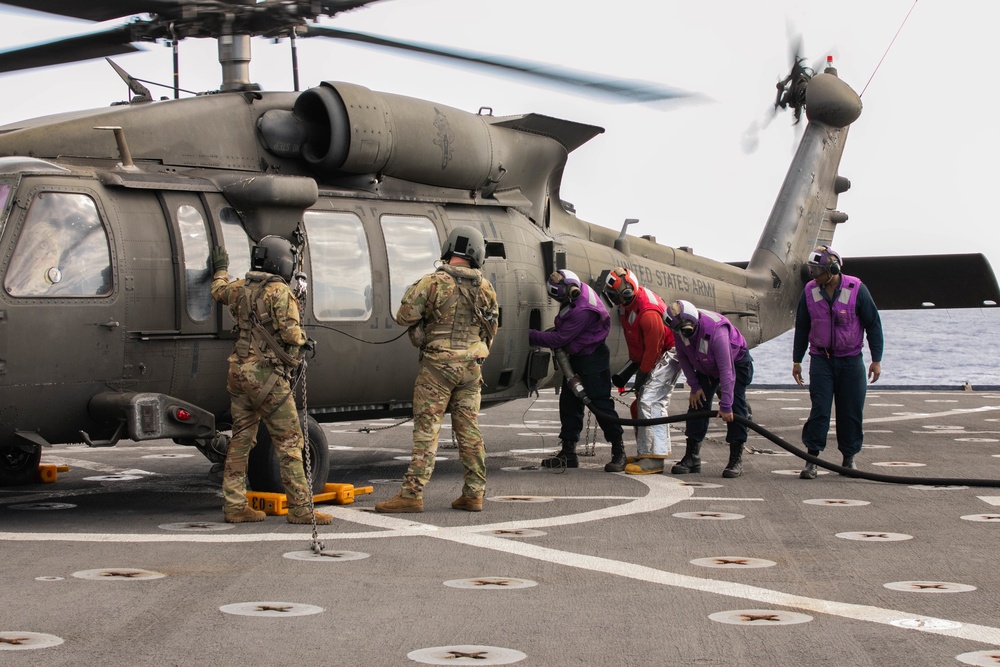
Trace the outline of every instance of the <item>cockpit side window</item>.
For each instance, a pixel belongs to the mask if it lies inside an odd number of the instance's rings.
[[[178,207],[177,217],[184,257],[184,271],[186,286],[188,315],[196,322],[205,321],[211,314],[212,301],[210,291],[212,276],[209,258],[209,237],[205,221],[200,212],[192,206],[186,204]]]
[[[6,183],[0,183],[0,236],[2,234],[6,224],[7,208],[7,204],[11,190],[11,185]]]
[[[225,207],[218,212],[225,246],[230,258],[230,262],[228,272],[231,279],[242,278],[250,268],[250,241],[237,212],[232,207]]]
[[[16,297],[92,297],[110,295],[113,286],[110,243],[107,229],[103,225],[94,200],[86,194],[51,192],[41,192],[36,195],[30,205],[4,280],[4,287],[9,294]]]
[[[382,215],[380,220],[386,245],[390,282],[390,310],[395,315],[406,289],[414,282],[434,269],[434,262],[440,258],[441,244],[436,228],[429,218],[416,216]]]
[[[361,219],[353,213],[325,211],[306,211],[304,219],[308,240],[309,253],[312,271],[311,299],[317,320],[368,320],[372,314],[373,304],[372,272],[369,246]]]

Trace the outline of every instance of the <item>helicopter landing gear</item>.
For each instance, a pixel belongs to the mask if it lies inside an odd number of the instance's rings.
[[[41,446],[31,443],[23,443],[0,450],[0,487],[20,485],[32,483],[38,481],[38,468],[41,457]]]
[[[249,485],[254,491],[276,493],[284,493],[284,488],[281,481],[278,461],[271,445],[270,435],[262,425],[258,430],[256,446],[250,451],[247,474]],[[311,417],[307,418],[308,429],[308,453],[311,463],[311,486],[314,494],[321,493],[327,481],[329,472],[329,452],[327,438],[319,423]]]

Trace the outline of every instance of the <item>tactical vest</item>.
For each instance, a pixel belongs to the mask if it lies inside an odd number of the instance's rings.
[[[235,303],[235,319],[239,335],[234,350],[241,360],[245,360],[253,353],[267,361],[278,371],[288,372],[302,363],[292,355],[286,345],[281,342],[277,327],[264,300],[264,290],[267,285],[276,282],[283,282],[280,277],[256,271],[246,273],[245,283]]]
[[[857,299],[861,281],[853,276],[842,275],[839,291],[832,303],[824,296],[822,289],[814,279],[805,286],[807,308],[811,319],[809,338],[812,354],[839,357],[848,357],[860,354],[863,348],[863,328],[857,316]]]
[[[482,279],[478,274],[471,276],[466,272],[456,271],[451,265],[443,265],[437,270],[450,276],[454,283],[454,290],[448,298],[442,301],[437,290],[428,301],[425,314],[426,322],[424,326],[424,347],[436,342],[446,348],[454,350],[464,350],[481,341],[480,330],[483,323],[478,304]]]

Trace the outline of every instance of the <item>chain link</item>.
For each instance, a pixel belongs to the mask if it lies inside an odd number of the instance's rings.
[[[318,540],[316,516],[313,497],[312,466],[308,426],[306,364],[304,358],[301,380],[302,392],[301,423],[303,435],[303,459],[308,492],[308,505],[311,517],[312,533],[310,547],[310,551],[318,555],[326,546]]]

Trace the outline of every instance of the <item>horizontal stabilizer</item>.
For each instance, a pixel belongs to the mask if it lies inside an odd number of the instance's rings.
[[[844,272],[859,278],[867,285],[879,309],[886,310],[937,308],[979,308],[1000,306],[1000,288],[990,263],[983,254],[952,254],[948,255],[927,255],[844,258]]]

